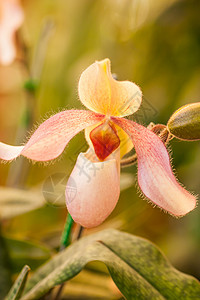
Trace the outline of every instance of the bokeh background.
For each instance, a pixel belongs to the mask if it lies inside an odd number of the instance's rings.
[[[35,124],[39,124],[49,116],[64,109],[83,108],[78,98],[77,85],[81,72],[93,62],[108,57],[112,63],[112,71],[117,74],[119,80],[132,80],[140,86],[144,94],[143,103],[138,113],[130,118],[146,126],[150,122],[166,124],[171,114],[184,104],[200,101],[200,20],[199,16],[200,4],[199,0],[89,0],[75,1],[57,0],[25,0],[22,2],[25,12],[25,22],[18,33],[19,45],[26,45],[26,52],[18,51],[18,59],[11,65],[6,67],[0,66],[0,141],[11,144],[19,144],[25,142]],[[0,213],[1,227],[0,250],[0,289],[1,295],[5,294],[11,283],[26,262],[33,270],[52,256],[59,247],[61,233],[65,222],[67,211],[63,203],[63,191],[66,179],[70,174],[79,152],[87,149],[84,133],[80,133],[71,142],[60,158],[52,163],[44,164],[39,163],[33,164],[27,160],[21,158],[9,163],[0,165]],[[86,230],[84,235],[106,228],[117,228],[146,238],[157,244],[177,269],[200,278],[200,214],[198,208],[183,218],[176,219],[141,199],[136,186],[137,178],[137,167],[133,166],[122,170],[122,190],[118,205],[110,217],[98,229]],[[62,299],[121,299],[103,264],[88,264],[86,269],[67,286]],[[196,194],[200,194],[200,142],[185,142],[174,139],[170,144],[171,155],[179,179],[188,189]],[[35,91],[30,82],[30,74],[37,83]],[[55,192],[62,196],[58,200],[55,196]],[[50,184],[53,177],[53,186]]]

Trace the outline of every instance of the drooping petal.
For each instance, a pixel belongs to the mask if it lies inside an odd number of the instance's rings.
[[[16,54],[15,45],[15,38],[14,36],[17,29],[22,25],[24,17],[24,14],[21,6],[19,1],[17,0],[1,0],[0,3],[0,63],[6,65],[10,63],[14,60]]]
[[[82,74],[79,81],[79,88],[78,86],[80,100],[86,107],[96,112],[101,113],[106,115],[119,116],[125,116],[130,115],[137,111],[141,103],[142,99],[142,94],[140,88],[135,84],[129,81],[118,81],[113,78],[111,73],[110,66],[110,59],[105,59],[98,62],[98,61],[89,66]]]
[[[15,147],[0,143],[0,159],[9,160],[15,158],[21,154],[22,155],[33,160],[40,161],[46,161],[51,160],[57,157],[61,154],[68,143],[76,134],[87,127],[97,123],[105,117],[89,111],[81,110],[67,110],[59,113],[51,117],[41,124],[32,136],[24,147]]]
[[[68,210],[75,222],[76,222],[87,228],[95,227],[101,224],[110,214],[116,206],[120,192],[120,183],[119,158],[116,159],[111,157],[101,163],[92,150],[88,152],[79,154],[77,161],[68,181],[66,189],[66,202]]]
[[[196,204],[196,199],[178,183],[172,171],[169,156],[166,148],[162,141],[150,130],[134,122],[125,119],[113,118],[113,121],[120,126],[130,135],[136,150],[138,161],[138,182],[141,189],[147,198],[160,207],[172,214],[177,216],[181,216],[186,214],[195,208]]]

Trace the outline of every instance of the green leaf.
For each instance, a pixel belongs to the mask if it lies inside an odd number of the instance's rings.
[[[200,102],[196,102],[198,103],[194,103],[186,105],[177,110],[170,118],[167,125],[170,132],[172,134],[176,137],[183,140],[199,140],[200,138]]]
[[[42,192],[34,191],[27,191],[13,188],[1,187],[0,188],[0,218],[5,219],[14,217],[21,214],[25,213],[43,206],[45,203],[45,201],[41,193]]]
[[[0,232],[0,299],[4,297],[8,292],[12,284],[11,275],[10,265],[10,261],[8,253],[8,249],[7,249],[5,241]],[[1,232],[1,227],[0,230]]]
[[[12,271],[18,273],[26,263],[27,264],[31,267],[32,271],[33,270],[37,268],[51,257],[51,253],[50,249],[40,244],[33,242],[16,239],[6,237],[4,238],[7,250],[9,254],[11,266],[12,266]]]
[[[145,239],[115,230],[105,230],[93,235],[86,237],[75,243],[62,252],[56,255],[52,260],[47,263],[36,272],[28,282],[26,290],[21,300],[38,299],[56,285],[60,284],[78,274],[88,262],[95,261],[101,261],[106,265],[114,281],[124,296],[128,299],[135,299],[142,300],[150,299],[154,300],[173,299],[198,299],[200,296],[200,285],[196,279],[188,275],[182,273],[173,268],[156,246]]]
[[[15,300],[20,299],[20,297],[23,291],[27,278],[28,274],[30,270],[29,266],[25,265],[22,270],[14,284],[11,289],[9,293],[5,299],[6,300]]]

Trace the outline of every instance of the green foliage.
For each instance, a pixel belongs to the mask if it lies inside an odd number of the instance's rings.
[[[140,110],[130,118],[144,125],[151,121],[165,124],[173,112],[186,103],[199,101],[200,93],[199,85],[200,47],[200,0],[150,1],[119,1],[109,0],[59,1],[24,1],[26,18],[21,32],[30,49],[30,66],[34,60],[41,29],[48,15],[55,19],[56,29],[49,40],[42,75],[39,82],[23,77],[17,62],[6,68],[1,68],[0,76],[1,102],[0,113],[1,141],[16,144],[15,137],[16,132],[21,130],[18,126],[28,126],[30,115],[25,115],[27,100],[25,95],[36,96],[34,107],[37,116],[35,123],[62,109],[83,108],[78,98],[77,85],[81,72],[93,62],[107,57],[111,59],[112,69],[118,76],[119,80],[132,80],[141,87],[144,97]],[[51,255],[49,247],[57,248],[66,215],[66,209],[45,206],[41,191],[44,180],[51,174],[63,172],[69,175],[80,149],[84,152],[88,148],[82,133],[71,141],[61,158],[54,164],[29,164],[29,172],[24,187],[29,189],[34,186],[40,187],[39,193],[0,188],[0,215],[3,233],[21,237],[20,241],[0,239],[0,299],[6,295],[12,284],[11,276],[20,271],[23,265],[28,263],[34,269],[47,260]],[[121,193],[119,202],[112,215],[100,228],[113,227],[144,236],[160,245],[170,259],[178,268],[199,277],[199,254],[200,226],[199,209],[178,220],[153,208],[139,197],[133,183],[137,178],[136,167],[130,167],[128,171],[133,178],[125,183],[122,177],[122,189],[128,189]],[[128,237],[134,247],[127,246],[127,261],[124,260],[118,250],[126,247],[127,243],[118,234],[119,240],[113,232],[113,243],[110,230],[108,235],[113,248],[108,249],[109,241],[102,233],[73,245],[61,255],[61,260],[57,266],[58,255],[43,269],[44,273],[39,274],[40,270],[29,281],[30,292],[41,292],[47,276],[52,280],[51,285],[55,285],[52,265],[54,262],[55,274],[59,274],[61,266],[65,268],[62,280],[69,280],[68,271],[73,277],[71,266],[79,273],[86,261],[95,257],[103,262],[110,256],[114,272],[121,271],[115,262],[122,262],[122,275],[126,273],[127,262],[136,267],[140,265],[135,271],[141,281],[134,275],[132,284],[143,283],[147,272],[151,292],[152,286],[149,280],[157,281],[160,289],[164,280],[171,284],[166,290],[167,296],[160,296],[166,299],[190,299],[189,290],[181,284],[181,278],[196,286],[195,280],[182,274],[171,267],[163,267],[165,260],[160,259],[160,254],[153,260],[151,255],[147,256],[141,248],[141,239]],[[200,193],[199,177],[200,163],[200,152],[199,143],[186,143],[173,139],[172,144],[174,166],[181,182],[196,194]],[[10,164],[1,165],[0,176],[1,184],[5,184]],[[83,245],[77,253],[78,261],[74,259],[76,245]],[[13,169],[19,167],[20,160],[12,161]],[[72,281],[78,279],[82,272],[67,284],[67,294]],[[87,277],[79,294],[86,290],[86,281],[91,281]],[[181,288],[189,292],[185,295],[176,290]],[[28,245],[26,238],[36,240]],[[73,292],[77,292],[77,282],[74,283]],[[45,242],[47,247],[43,247],[37,240]],[[171,275],[177,275],[180,280],[172,279]],[[66,257],[72,252],[72,262]],[[19,141],[20,145],[26,140],[22,137]],[[128,266],[130,273],[134,272],[132,266]],[[97,274],[97,268],[95,268],[93,279]],[[22,92],[21,86],[29,93]],[[100,298],[111,299],[108,295]],[[40,63],[35,60],[36,65],[40,67]],[[93,256],[89,257],[90,248]],[[97,294],[90,299],[97,299]],[[121,283],[127,282],[123,277]],[[96,287],[99,282],[99,277],[96,281]],[[103,244],[96,240],[103,240]],[[194,294],[192,299],[198,298]],[[40,210],[34,209],[42,206]],[[134,299],[140,299],[138,295]],[[103,252],[97,253],[98,249]],[[88,299],[87,295],[82,298]]]
[[[4,238],[0,235],[0,299],[4,297],[7,293],[9,290],[12,283],[11,278],[11,274],[9,257],[8,252]]]
[[[44,206],[45,202],[44,199],[41,194],[40,191],[27,191],[25,190],[6,187],[0,187],[0,218],[4,219],[8,219],[16,216],[43,206]]]
[[[16,300],[20,299],[20,297],[23,291],[27,278],[28,274],[30,270],[29,266],[25,265],[18,277],[11,289],[9,293],[5,299],[6,300]]]
[[[19,272],[21,269],[23,265],[27,264],[32,268],[30,269],[35,269],[50,258],[51,256],[51,251],[46,247],[38,243],[22,240],[10,238],[4,238],[4,239],[9,256],[11,267],[13,272]]]
[[[154,300],[169,299],[198,299],[200,296],[200,286],[197,280],[192,277],[182,273],[173,268],[160,251],[152,244],[148,241],[144,239],[114,230],[106,230],[86,237],[75,243],[61,253],[57,254],[56,256],[37,271],[28,282],[24,295],[21,300],[38,299],[46,293],[53,287],[62,283],[70,279],[79,273],[89,261],[101,261],[106,265],[114,281],[124,296],[128,299],[136,299],[140,300],[150,299]]]

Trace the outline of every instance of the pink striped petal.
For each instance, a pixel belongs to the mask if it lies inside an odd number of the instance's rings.
[[[81,153],[78,157],[77,161],[68,181],[66,189],[66,202],[68,210],[75,222],[76,222],[87,228],[95,227],[101,224],[110,214],[116,206],[120,192],[120,181],[119,156],[117,159],[113,158],[113,153],[107,161],[100,162],[92,150],[86,153]]]
[[[84,129],[88,126],[91,126],[100,121],[105,117],[89,111],[81,110],[67,110],[59,113],[51,117],[39,126],[35,132],[24,147],[15,147],[0,143],[0,158],[6,160],[10,160],[20,155],[20,154],[24,156],[33,160],[40,161],[46,161],[51,160],[57,157],[61,154],[68,143],[77,133]]]
[[[123,128],[128,133],[134,144],[138,159],[138,182],[141,189],[147,198],[148,198],[157,205],[172,214],[177,216],[181,216],[186,214],[195,208],[196,204],[196,199],[178,183],[173,173],[171,168],[169,156],[166,148],[162,141],[152,132],[148,129],[136,123],[129,120],[116,118],[112,118],[115,123]]]

